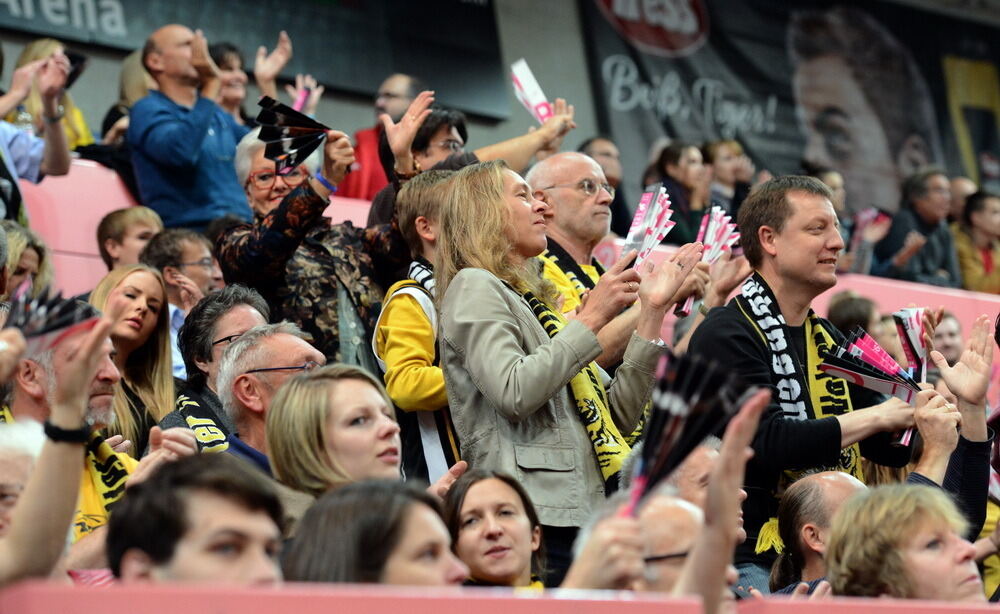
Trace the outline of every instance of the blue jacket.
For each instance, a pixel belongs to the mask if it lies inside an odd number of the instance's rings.
[[[158,212],[167,228],[182,226],[200,229],[218,217],[233,214],[248,222],[252,217],[244,192],[238,182],[234,167],[235,146],[248,131],[210,99],[199,97],[193,109],[177,104],[158,91],[151,91],[147,96],[136,103],[131,110],[127,138],[132,150],[132,159],[143,203]]]

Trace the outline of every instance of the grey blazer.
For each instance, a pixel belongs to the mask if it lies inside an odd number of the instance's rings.
[[[544,526],[581,527],[595,506],[604,498],[604,484],[592,443],[566,388],[570,380],[602,352],[595,334],[578,321],[571,321],[554,337],[550,339],[523,297],[487,270],[470,268],[460,271],[449,286],[443,300],[439,331],[441,359],[452,417],[460,442],[462,458],[472,467],[506,472],[517,478],[530,495]],[[651,395],[655,368],[663,348],[633,334],[617,373],[608,390],[615,422],[622,433],[633,431],[642,408]]]

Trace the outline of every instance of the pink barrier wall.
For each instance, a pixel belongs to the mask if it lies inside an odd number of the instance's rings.
[[[49,614],[63,612],[78,614],[103,614],[124,608],[148,614],[256,614],[284,612],[299,614],[398,614],[402,612],[409,614],[510,614],[514,612],[543,612],[547,614],[697,614],[702,611],[700,603],[692,599],[665,599],[655,595],[632,594],[624,595],[608,592],[564,592],[558,598],[550,594],[522,593],[514,594],[502,589],[431,589],[372,586],[290,585],[280,589],[255,589],[138,585],[128,587],[84,588],[28,582],[0,591],[0,612],[15,614]],[[740,614],[854,614],[861,612],[879,614],[913,613],[926,614],[944,614],[981,611],[989,606],[961,605],[880,599],[874,600],[836,599],[815,603],[771,599],[742,602],[738,607]]]
[[[568,592],[558,598],[526,592],[515,595],[506,590],[401,588],[376,586],[289,585],[281,590],[137,585],[129,587],[85,588],[29,583],[0,591],[0,612],[15,614],[103,614],[123,608],[147,614],[267,614],[275,613],[316,614],[468,614],[511,614],[515,612],[543,612],[547,614],[605,614],[612,612],[623,614],[697,614],[701,612],[700,603],[694,600],[661,599],[654,596],[629,595],[627,600],[615,600],[615,593],[582,593],[595,598],[584,600],[572,598]]]

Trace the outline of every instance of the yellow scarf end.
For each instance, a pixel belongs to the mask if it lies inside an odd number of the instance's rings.
[[[784,545],[779,533],[777,518],[770,518],[761,528],[757,540],[755,548],[755,553],[760,554],[772,549],[779,554],[783,551]]]

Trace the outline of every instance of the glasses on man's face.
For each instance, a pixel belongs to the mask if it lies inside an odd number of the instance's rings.
[[[681,552],[667,554],[655,555],[644,557],[643,561],[648,564],[649,563],[659,562],[663,561],[683,559],[689,554],[685,551]]]
[[[309,360],[302,365],[296,366],[288,366],[252,369],[243,373],[245,374],[288,370],[295,371],[310,371],[321,366],[318,362]]]
[[[274,186],[276,179],[280,176],[287,187],[294,188],[301,184],[310,176],[301,166],[294,168],[285,174],[279,175],[271,170],[252,172],[248,178],[248,183],[253,185],[254,188],[263,190],[270,189]]]
[[[184,262],[178,263],[178,267],[192,266],[196,266],[208,269],[210,269],[214,266],[214,262],[211,257],[207,257],[193,262]]]
[[[453,153],[462,153],[464,149],[464,144],[462,141],[455,139],[446,139],[444,140],[431,143],[431,144],[440,148],[445,149]]]
[[[589,197],[596,195],[602,189],[606,191],[613,199],[615,194],[615,188],[607,183],[599,183],[592,179],[586,178],[576,183],[558,184],[541,189],[544,191],[556,188],[573,188],[578,189]]]
[[[237,333],[235,334],[229,335],[216,340],[211,343],[213,347],[224,343],[229,344],[240,337],[245,333]]]

